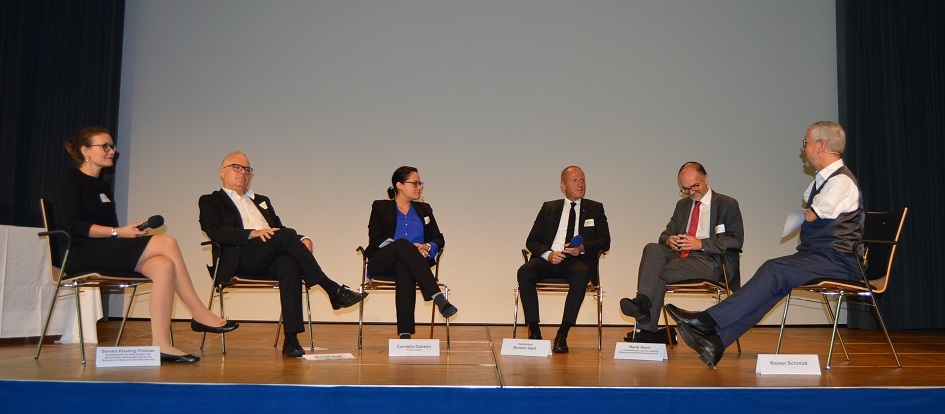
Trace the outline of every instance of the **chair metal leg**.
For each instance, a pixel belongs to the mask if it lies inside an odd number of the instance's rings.
[[[445,324],[446,334],[446,339],[447,349],[449,350],[451,346],[451,344],[449,318],[445,318],[446,320]],[[443,285],[444,289],[444,296],[448,301],[449,289],[446,285],[445,285]],[[432,330],[432,325],[431,328]]]
[[[512,339],[516,338],[517,326],[518,307],[520,294],[520,289],[518,286],[513,290],[514,294],[514,298],[513,319],[513,326]]]
[[[830,371],[831,367],[831,362],[834,349],[835,341],[839,319],[840,318],[834,317],[834,321],[833,325],[832,332],[826,365],[826,370]],[[836,313],[838,315],[840,311],[842,305],[843,299],[843,295],[838,295],[838,301]]]
[[[217,291],[216,287],[212,287],[211,289],[211,293],[210,298],[208,304],[208,311],[209,309],[212,313],[212,305]],[[205,331],[202,335],[202,341],[201,339],[200,349],[203,350],[204,348],[205,343],[207,335]]]
[[[602,306],[604,292],[600,286],[596,286],[597,311],[597,321],[598,339],[597,343],[598,347],[598,351],[602,351],[602,324],[603,308],[603,304]]]
[[[220,313],[222,319],[226,320],[224,306],[224,289],[221,288],[219,291],[219,295]],[[225,333],[220,334],[222,346],[222,352],[225,356],[226,352],[226,349]]]
[[[363,326],[363,316],[364,300],[359,301],[359,308],[358,331],[358,350],[362,350]],[[359,288],[359,293],[364,293],[363,283]]]
[[[278,344],[278,340],[280,336],[281,326],[282,328],[283,322],[283,318],[284,314],[280,312],[280,314],[277,325],[273,347],[276,348]]]
[[[791,294],[789,291],[785,304],[779,334],[775,355],[780,353],[780,349],[782,342],[785,325],[786,319],[788,312],[789,305],[792,298]]]
[[[666,323],[667,344],[670,349],[674,349],[675,347],[672,341],[672,337],[670,331],[670,327],[669,323],[670,319],[664,305],[662,311],[663,317]],[[636,329],[633,334],[636,335]]]
[[[84,330],[81,312],[80,294],[80,290],[77,284],[74,289],[75,293],[76,303],[76,316],[78,319],[78,326],[80,342],[80,347],[81,359],[82,365],[86,365],[86,357],[84,345]]]
[[[40,355],[44,340],[47,333],[51,318],[52,313],[54,309],[55,305],[58,300],[60,287],[58,286],[53,292],[53,294],[49,308],[47,312],[45,321],[41,335],[39,341],[34,359],[38,359]]]
[[[831,319],[832,320],[836,320],[839,314],[839,305],[838,310],[836,314],[835,314],[830,306],[826,295],[822,295],[822,299],[826,309]],[[851,360],[850,358],[842,338],[842,336],[839,331],[836,334],[847,361]]]
[[[314,351],[314,336],[312,324],[312,317],[310,299],[310,292],[308,287],[306,285],[305,290],[306,300],[308,320],[308,324],[310,340],[310,347],[311,351]]]
[[[429,337],[431,339],[433,339],[434,335],[435,318],[437,309],[438,308],[434,305],[431,310],[430,334]]]
[[[137,285],[132,287],[131,295],[122,320],[114,346],[118,347],[123,333],[123,331],[129,316],[131,307],[132,307],[136,295]]]
[[[874,296],[870,295],[872,306],[888,343],[892,351],[897,364],[898,369],[902,367],[900,360],[894,346],[888,333],[888,331],[880,312]]]

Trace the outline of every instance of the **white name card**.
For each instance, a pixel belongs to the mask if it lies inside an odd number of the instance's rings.
[[[756,373],[761,374],[785,374],[808,375],[821,375],[821,372],[818,355],[814,354],[759,354],[756,366]]]
[[[552,353],[550,340],[534,340],[524,339],[504,338],[502,342],[501,355],[520,356],[537,356],[546,357],[551,355]]]
[[[323,360],[341,360],[356,359],[351,353],[337,353],[335,354],[309,354],[303,355],[303,359],[308,360],[322,361]]]
[[[389,356],[440,356],[439,340],[435,339],[389,339]]]
[[[160,350],[159,346],[132,346],[110,347],[99,346],[96,350],[96,367],[123,367],[146,366],[160,366]]]
[[[655,361],[662,361],[668,359],[667,352],[665,344],[645,343],[639,343],[617,342],[615,348],[614,359],[644,360]]]

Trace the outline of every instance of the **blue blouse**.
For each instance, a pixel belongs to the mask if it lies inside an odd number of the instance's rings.
[[[415,211],[413,204],[411,204],[406,214],[401,213],[399,209],[396,211],[397,223],[393,239],[396,240],[402,238],[406,239],[412,243],[425,243],[424,236],[424,223]],[[436,244],[431,242],[429,252],[430,258],[435,258],[439,248]]]

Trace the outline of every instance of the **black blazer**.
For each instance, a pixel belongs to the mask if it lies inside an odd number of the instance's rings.
[[[702,239],[703,247],[703,252],[714,257],[717,263],[721,263],[721,258],[724,253],[729,275],[729,281],[734,291],[740,286],[739,252],[742,248],[744,239],[744,227],[738,203],[734,198],[713,191],[710,209],[710,231],[709,238]],[[678,201],[675,207],[673,215],[659,238],[659,242],[662,246],[670,236],[687,233],[689,217],[693,201],[688,196]],[[720,224],[724,225],[725,231],[721,233],[716,233]]]
[[[598,257],[600,253],[609,250],[611,241],[608,223],[602,203],[584,198],[580,205],[580,216],[578,226],[578,232],[584,239],[585,253],[577,258],[585,261],[595,269],[598,263]],[[531,230],[526,240],[526,247],[531,253],[533,258],[539,257],[545,252],[550,250],[556,234],[564,207],[564,199],[545,202],[538,214]]]
[[[377,251],[381,243],[394,236],[397,220],[397,208],[395,200],[376,200],[373,204],[368,226],[369,242],[368,246],[365,250],[366,257],[371,258]],[[414,201],[412,205],[419,217],[424,223],[424,243],[435,243],[441,250],[445,245],[445,239],[439,229],[431,206],[427,203]]]
[[[223,251],[218,251],[214,248],[213,255],[221,260],[217,270],[217,278],[222,281],[229,280],[238,268],[241,248],[249,244],[250,240],[249,236],[252,230],[245,229],[238,208],[233,202],[227,193],[220,189],[210,194],[202,195],[199,199],[199,219],[201,228],[211,240],[221,245]],[[281,220],[276,214],[269,198],[263,195],[255,194],[253,201],[271,228],[284,228]]]

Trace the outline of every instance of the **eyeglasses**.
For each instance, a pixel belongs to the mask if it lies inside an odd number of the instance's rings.
[[[807,148],[805,147],[809,144],[813,144],[817,142],[820,142],[820,140],[816,140],[812,142],[809,142],[805,139],[803,139],[802,142],[802,149]]]
[[[86,146],[94,147],[97,146],[102,147],[102,148],[104,152],[117,151],[117,144],[105,143],[103,144],[90,144]]]
[[[421,181],[404,181],[405,184],[412,184],[414,187],[415,188],[423,187],[424,185],[425,184]]]
[[[680,193],[688,195],[689,194],[694,190],[698,190],[698,187],[702,184],[698,183],[688,187],[681,187],[680,189]]]
[[[222,168],[230,167],[236,172],[244,172],[247,174],[252,174],[254,170],[252,167],[240,165],[241,164],[237,164],[233,163],[235,164],[230,164],[223,167]]]

